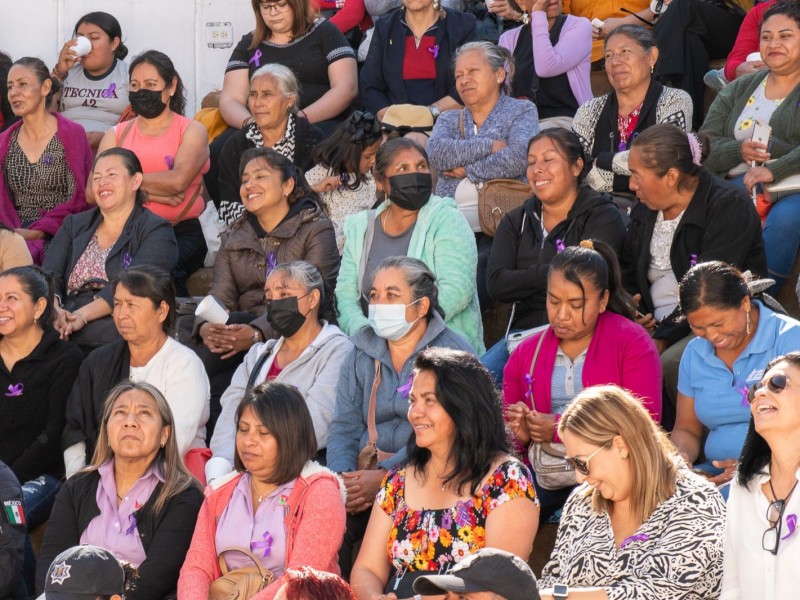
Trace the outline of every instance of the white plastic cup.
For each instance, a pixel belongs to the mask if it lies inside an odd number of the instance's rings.
[[[229,318],[229,315],[225,308],[216,298],[211,295],[207,295],[198,305],[194,314],[204,320],[213,324],[226,324]]]
[[[72,46],[71,50],[75,53],[77,57],[82,57],[86,55],[91,52],[92,48],[92,44],[89,38],[82,36],[78,36],[76,39],[76,44]]]
[[[595,29],[602,29],[604,25],[604,21],[599,19],[600,18],[596,18],[592,19],[591,24]]]
[[[746,59],[746,62],[758,62],[762,61],[762,60],[760,52],[753,52],[748,55]]]

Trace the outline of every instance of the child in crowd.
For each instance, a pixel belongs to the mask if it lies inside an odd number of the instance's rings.
[[[321,196],[327,208],[328,215],[334,226],[339,254],[343,252],[344,244],[343,223],[346,216],[371,208],[376,202],[376,188],[372,173],[375,157],[381,142],[381,125],[371,113],[356,111],[340,125],[331,136],[317,146],[314,153],[315,166],[306,173],[306,180],[315,192]]]

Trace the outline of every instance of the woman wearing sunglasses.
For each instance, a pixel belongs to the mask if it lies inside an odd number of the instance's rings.
[[[676,422],[672,434],[672,441],[684,457],[695,469],[707,474],[712,482],[722,487],[732,479],[745,437],[750,414],[747,399],[748,386],[762,379],[766,365],[775,358],[800,347],[800,322],[775,312],[752,297],[745,278],[735,267],[717,261],[698,264],[688,271],[681,281],[679,294],[682,311],[697,338],[688,343],[680,362]],[[708,431],[704,449],[700,446],[705,427]],[[722,493],[727,497],[727,485]]]
[[[628,392],[615,386],[597,386],[582,391],[565,411],[558,425],[558,432],[581,485],[566,501],[551,559],[544,568],[540,582],[542,600],[566,598],[580,600],[675,598],[698,600],[718,598],[722,572],[722,556],[725,520],[724,502],[713,486],[684,467],[673,446],[639,401]]]
[[[773,360],[769,365],[764,378],[751,386],[748,397],[751,416],[736,478],[731,487],[727,510],[722,596],[726,600],[745,598],[791,598],[797,593],[796,566],[800,560],[800,546],[797,540],[797,515],[800,511],[800,493],[797,489],[800,460],[800,439],[796,433],[800,424],[800,352],[795,351]]]

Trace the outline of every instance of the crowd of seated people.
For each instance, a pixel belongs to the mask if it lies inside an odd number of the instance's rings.
[[[217,598],[247,570],[260,573],[240,599],[311,599],[315,589],[350,600],[416,600],[414,581],[443,573],[486,546],[543,564],[540,597],[549,600],[790,598],[797,588],[800,445],[797,440],[800,314],[771,297],[789,277],[800,247],[800,112],[800,5],[794,0],[718,4],[689,0],[629,4],[550,0],[494,0],[489,8],[436,0],[251,0],[255,28],[240,40],[220,78],[220,136],[186,116],[186,90],[167,45],[129,58],[119,20],[104,11],[84,14],[50,62],[0,53],[0,512],[0,598],[19,600],[55,594],[76,546],[97,547],[123,564],[125,599]],[[191,283],[216,235],[221,236],[206,291],[224,316],[188,315]],[[728,80],[706,112],[701,82],[709,62],[730,52]],[[526,196],[492,210],[487,185],[498,180]],[[533,555],[537,532],[558,523],[553,554]],[[365,38],[359,79],[356,46],[373,19],[375,27]],[[593,96],[595,78],[606,77],[611,91]],[[498,226],[492,235],[482,221],[487,205]],[[201,215],[218,212],[212,237]],[[431,124],[387,122],[391,113]],[[505,32],[487,33],[487,14]],[[761,54],[743,61],[744,46]]]

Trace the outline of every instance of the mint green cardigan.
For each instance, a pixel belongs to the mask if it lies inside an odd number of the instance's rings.
[[[410,240],[408,256],[422,260],[436,275],[439,294],[439,303],[445,312],[445,323],[452,330],[463,335],[468,339],[479,356],[484,353],[483,330],[476,289],[477,251],[474,234],[453,199],[432,195],[429,201],[420,209],[415,227]],[[345,246],[336,286],[336,299],[339,326],[348,335],[352,335],[369,323],[362,311],[359,299],[362,293],[361,286],[372,236],[376,216],[388,208],[390,201],[385,201],[376,210],[364,211],[347,217],[344,223]]]
[[[721,177],[725,177],[728,171],[743,161],[740,152],[741,142],[733,138],[734,129],[747,101],[769,73],[766,69],[736,79],[722,90],[712,104],[700,130],[708,134],[711,138],[710,154],[704,165]],[[800,173],[800,84],[783,100],[768,122],[772,129],[772,137],[769,149],[772,160],[764,166],[770,170],[776,181]]]

